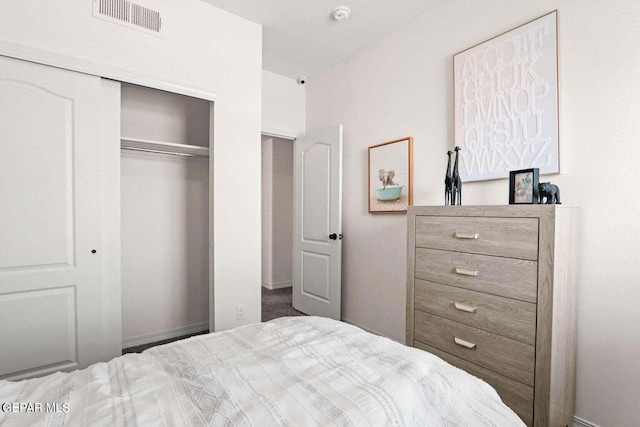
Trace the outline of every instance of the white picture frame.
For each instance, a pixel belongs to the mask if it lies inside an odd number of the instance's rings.
[[[553,11],[541,17],[458,53],[453,56],[454,90],[454,112],[455,146],[461,146],[459,172],[462,182],[508,178],[511,170],[539,168],[541,174],[560,173],[559,149],[557,11]]]

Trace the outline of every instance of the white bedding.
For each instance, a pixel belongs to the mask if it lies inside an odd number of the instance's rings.
[[[520,426],[524,425],[487,384],[432,355],[365,332],[348,324],[318,317],[291,317],[196,337],[153,348],[141,354],[130,354],[71,373],[56,373],[45,377],[17,382],[0,381],[0,426],[46,425],[87,426],[145,425],[154,426],[369,426]],[[7,403],[41,403],[43,412],[36,411],[38,406],[22,407],[22,412],[5,412]],[[47,412],[45,403],[58,403],[59,412]]]

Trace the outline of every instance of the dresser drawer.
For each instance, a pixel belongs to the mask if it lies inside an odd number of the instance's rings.
[[[537,298],[537,262],[526,260],[446,251],[421,248],[416,248],[415,271],[415,278],[462,287],[474,290],[535,303]]]
[[[534,369],[535,351],[534,346],[529,345],[482,330],[420,311],[415,310],[415,328],[414,335],[416,340],[501,374],[530,386],[534,385]],[[468,348],[460,344],[473,344],[473,348]],[[464,340],[457,343],[456,340]]]
[[[439,357],[445,361],[485,381],[495,389],[503,402],[508,406],[529,426],[533,426],[533,412],[534,392],[533,388],[474,364],[416,341],[415,347],[431,353]]]
[[[417,216],[415,236],[417,247],[421,247],[460,252],[465,252],[534,260],[538,260],[538,218],[509,218]]]
[[[536,304],[502,297],[417,279],[415,283],[415,308],[442,317],[485,330],[532,345],[535,345],[536,311]]]

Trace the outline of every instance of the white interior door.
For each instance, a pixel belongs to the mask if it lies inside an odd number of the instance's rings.
[[[119,103],[119,85],[113,82],[103,82],[100,78],[4,57],[0,58],[0,214],[0,378],[14,379],[85,367],[93,363],[109,359],[121,353],[119,299],[119,285],[103,278],[116,278],[113,270],[107,271],[104,250],[114,247],[113,238],[103,236],[103,181],[106,157],[111,155],[103,151],[104,120],[114,119],[115,132],[119,131],[118,115],[104,111],[104,101]],[[104,222],[117,226],[117,221],[110,217]],[[119,147],[116,139],[112,150],[117,154]]]
[[[326,317],[341,320],[341,273],[342,217],[342,124],[297,138],[294,145],[294,246],[293,305],[295,309],[307,314]]]

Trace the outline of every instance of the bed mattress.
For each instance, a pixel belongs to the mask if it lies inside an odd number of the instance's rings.
[[[152,348],[141,354],[129,354],[82,370],[15,382],[0,381],[0,426],[44,425],[51,426],[368,426],[524,426],[516,414],[502,403],[496,392],[486,383],[430,354],[363,331],[355,326],[319,317],[290,317],[195,337]]]

